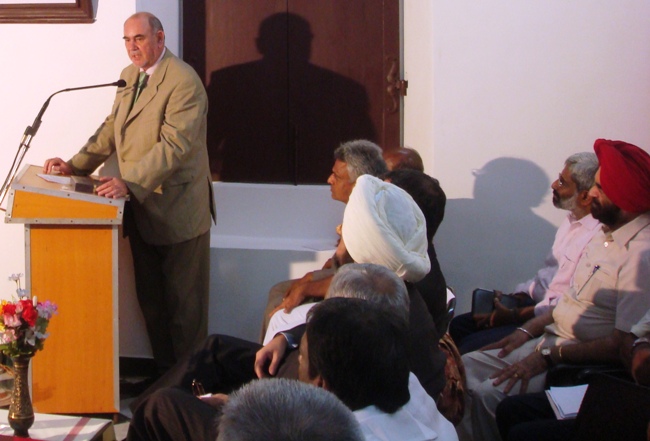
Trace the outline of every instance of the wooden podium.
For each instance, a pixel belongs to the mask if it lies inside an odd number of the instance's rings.
[[[42,172],[42,167],[26,165],[11,185],[5,223],[25,223],[26,288],[41,301],[48,300],[55,302],[59,311],[50,322],[44,348],[32,360],[32,380],[31,389],[35,411],[42,413],[114,413],[119,411],[118,272],[118,228],[122,220],[125,199],[109,199],[92,194],[80,193],[63,184],[49,182],[36,175]]]

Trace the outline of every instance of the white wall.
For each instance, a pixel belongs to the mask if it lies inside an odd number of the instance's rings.
[[[120,71],[128,62],[122,41],[122,22],[136,10],[134,0],[99,1],[95,23],[66,25],[12,24],[0,24],[0,57],[3,67],[0,79],[0,174],[4,182],[26,126],[31,124],[48,96],[54,92],[65,88],[113,82],[119,78]],[[47,157],[60,156],[67,159],[82,146],[109,112],[115,92],[114,87],[66,93],[54,97],[42,119],[40,130],[34,138],[23,163],[42,164]],[[5,276],[25,270],[23,225],[4,224],[0,225],[0,242],[4,250],[0,255],[0,296],[9,297],[13,291]],[[60,277],[75,277],[71,273]]]
[[[447,216],[436,241],[448,282],[457,289],[463,310],[469,290],[478,285],[507,289],[541,263],[549,237],[562,215],[552,207],[548,193],[538,201],[558,172],[564,158],[575,151],[589,150],[597,137],[624,139],[647,148],[650,144],[648,87],[647,74],[650,70],[650,2],[643,0],[510,0],[404,0],[405,72],[410,84],[405,102],[405,143],[421,150],[429,173],[439,178],[449,198]],[[5,177],[25,127],[32,122],[46,98],[54,91],[67,87],[115,81],[128,61],[121,40],[123,19],[137,10],[149,9],[160,16],[167,29],[169,47],[178,54],[178,22],[178,0],[100,0],[93,25],[0,25],[0,58],[3,62],[0,86],[0,176]],[[76,152],[103,119],[112,103],[113,89],[62,94],[53,99],[24,162],[38,164],[54,154],[67,158]],[[0,259],[0,296],[9,297],[14,287],[4,278],[14,272],[24,272],[23,231],[20,225],[0,224],[0,241],[4,250]],[[471,172],[491,163],[476,179]],[[229,254],[220,252],[221,263],[228,263]],[[214,294],[237,296],[237,291]],[[229,208],[217,203],[221,212]],[[284,269],[277,280],[286,276]]]
[[[591,150],[596,138],[622,139],[648,149],[650,145],[650,109],[648,73],[650,69],[650,3],[645,0],[508,0],[441,0],[427,1],[405,0],[405,71],[410,84],[405,101],[405,144],[419,149],[424,157],[427,172],[438,178],[450,199],[445,220],[436,240],[438,251],[449,284],[455,287],[460,298],[459,310],[467,310],[469,291],[478,286],[508,290],[518,281],[531,276],[530,270],[541,263],[546,242],[539,240],[550,224],[557,226],[562,214],[551,205],[550,191],[539,205],[528,208],[538,197],[531,185],[538,170],[526,160],[536,164],[551,182],[560,170],[564,159],[573,152]],[[496,159],[489,172],[476,179],[471,172]],[[527,194],[528,198],[513,206],[510,192]]]

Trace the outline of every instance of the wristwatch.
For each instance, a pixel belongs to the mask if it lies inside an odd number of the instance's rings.
[[[640,345],[641,345],[645,344],[650,345],[650,339],[649,339],[645,337],[640,337],[642,338],[638,338],[633,342],[632,347],[632,352]]]
[[[554,362],[551,356],[551,350],[549,347],[545,347],[540,350],[541,355],[543,356],[544,360],[546,363],[548,368],[551,368],[554,364]]]

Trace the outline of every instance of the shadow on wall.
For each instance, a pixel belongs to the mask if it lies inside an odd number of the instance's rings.
[[[310,63],[313,36],[309,22],[296,14],[278,13],[268,17],[260,24],[258,36],[255,41],[262,58],[252,62],[230,66],[212,72],[207,90],[209,102],[208,125],[208,148],[213,179],[228,182],[288,183],[324,183],[329,175],[333,150],[342,142],[354,139],[376,139],[376,131],[369,117],[369,101],[365,88],[360,84],[335,72]]]
[[[441,266],[448,285],[454,288],[458,301],[458,312],[468,312],[471,307],[471,291],[476,288],[496,289],[511,293],[517,284],[532,278],[541,266],[553,243],[556,227],[551,223],[535,214],[532,209],[540,204],[550,187],[550,181],[542,169],[531,161],[512,158],[498,158],[486,163],[482,169],[475,170],[474,199],[447,200],[444,220],[435,238],[435,244]]]

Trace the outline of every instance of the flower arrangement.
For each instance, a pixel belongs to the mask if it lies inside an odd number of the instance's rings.
[[[8,279],[16,282],[17,288],[18,300],[8,301],[4,300],[0,302],[0,351],[11,358],[23,355],[30,356],[34,355],[36,351],[43,349],[44,342],[48,335],[46,331],[50,320],[57,311],[56,305],[48,301],[38,302],[35,296],[31,299],[27,298],[27,291],[21,288],[20,279],[23,274],[12,274]]]

